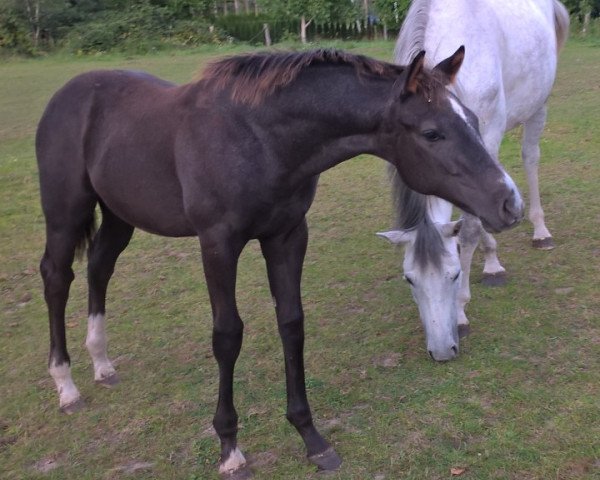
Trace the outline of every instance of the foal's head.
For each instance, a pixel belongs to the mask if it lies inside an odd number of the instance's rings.
[[[419,53],[401,76],[395,88],[382,128],[382,143],[386,151],[384,156],[396,166],[401,177],[410,188],[424,194],[439,196],[453,203],[462,209],[479,217],[487,228],[496,232],[514,226],[523,217],[523,203],[515,184],[498,163],[486,151],[479,133],[477,119],[446,87],[454,81],[464,58],[464,48],[460,47],[453,55],[440,63],[430,72],[423,67],[425,52]]]

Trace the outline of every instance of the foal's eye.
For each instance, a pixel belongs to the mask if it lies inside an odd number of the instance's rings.
[[[414,286],[414,282],[409,278],[410,277],[404,276],[404,278],[409,285]]]
[[[439,140],[444,139],[444,136],[438,132],[430,129],[431,130],[426,130],[421,133],[424,138],[428,141],[433,142],[435,142]]]

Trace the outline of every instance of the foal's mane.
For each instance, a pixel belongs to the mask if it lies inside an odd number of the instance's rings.
[[[392,79],[397,78],[405,67],[334,49],[319,49],[302,52],[260,52],[228,57],[209,64],[203,73],[202,79],[214,90],[230,89],[232,100],[251,105],[257,105],[267,96],[293,82],[303,70],[312,65],[346,65],[354,67],[357,75],[370,75]]]

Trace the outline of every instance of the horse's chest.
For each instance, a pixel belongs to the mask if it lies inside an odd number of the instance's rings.
[[[263,200],[261,204],[257,206],[254,217],[253,228],[253,236],[260,237],[260,236],[277,234],[295,226],[303,219],[311,205],[315,195],[318,176],[307,182],[300,188],[286,196],[275,197]]]

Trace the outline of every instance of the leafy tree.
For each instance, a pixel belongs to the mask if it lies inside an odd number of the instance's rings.
[[[307,39],[306,34],[307,27],[314,21],[322,22],[343,21],[356,18],[358,14],[359,5],[355,2],[351,0],[262,0],[260,4],[263,9],[276,17],[285,18],[289,18],[300,21],[300,36],[302,43],[306,43]]]
[[[373,6],[376,13],[382,23],[388,27],[399,28],[403,20],[410,5],[410,0],[373,0]]]

